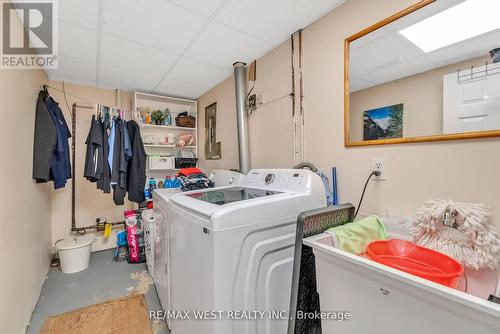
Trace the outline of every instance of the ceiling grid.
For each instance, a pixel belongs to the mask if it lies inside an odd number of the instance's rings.
[[[59,69],[47,71],[49,79],[134,91],[134,90],[188,98],[197,98],[232,74],[232,63],[236,61],[252,62],[288,39],[293,32],[310,24],[340,5],[344,0],[146,0],[64,0],[58,2],[60,27],[59,32]]]

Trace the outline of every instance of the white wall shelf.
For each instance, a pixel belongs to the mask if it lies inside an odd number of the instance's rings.
[[[149,172],[154,172],[152,173],[157,172],[172,171],[178,171],[181,169],[174,169],[176,168],[171,169],[167,168],[168,169],[148,169]]]
[[[190,131],[195,131],[197,130],[195,126],[195,128],[182,127],[176,126],[160,125],[148,124],[144,124],[143,123],[142,128],[154,129],[161,130],[171,130]]]
[[[173,125],[165,125],[145,124],[138,122],[141,126],[141,135],[143,139],[147,136],[152,136],[157,138],[153,141],[159,144],[144,144],[147,154],[163,152],[167,152],[176,156],[179,154],[178,150],[188,149],[192,151],[195,157],[198,157],[197,134],[198,117],[197,116],[197,100],[192,100],[184,99],[139,92],[134,92],[134,112],[141,108],[147,108],[152,111],[157,110],[165,110],[167,107],[171,113]],[[186,146],[178,146],[174,144],[162,144],[159,142],[166,142],[167,135],[172,133],[177,137],[185,133],[193,134],[196,145]],[[181,127],[175,125],[175,118],[181,112],[186,112],[196,118],[195,128]],[[162,179],[167,175],[173,176],[178,169],[161,169],[149,170],[148,167],[147,172],[148,179],[151,177]]]
[[[196,146],[180,146],[165,144],[144,144],[144,147],[148,147],[163,148],[169,148],[186,149],[195,149],[198,147]]]

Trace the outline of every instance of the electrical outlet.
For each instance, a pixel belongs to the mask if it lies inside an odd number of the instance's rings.
[[[256,104],[259,106],[264,104],[264,98],[263,94],[259,94],[258,96],[257,94],[256,100]]]
[[[378,158],[373,158],[372,161],[372,171],[376,172],[380,172],[378,176],[375,176],[376,179],[382,180],[383,175],[384,163],[384,159]]]

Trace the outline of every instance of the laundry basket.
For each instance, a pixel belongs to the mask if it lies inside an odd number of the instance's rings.
[[[55,245],[59,254],[61,269],[62,273],[75,273],[84,270],[89,266],[91,246],[98,239],[89,237],[75,237],[73,238],[68,238],[58,241]]]

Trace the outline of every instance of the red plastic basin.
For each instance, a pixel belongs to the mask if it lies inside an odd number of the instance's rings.
[[[409,241],[396,239],[391,239],[387,240],[380,240],[371,242],[367,246],[367,253],[370,258],[377,262],[402,271],[418,276],[452,288],[456,288],[460,277],[464,271],[462,265],[452,258],[444,254],[428,248],[417,245]]]

